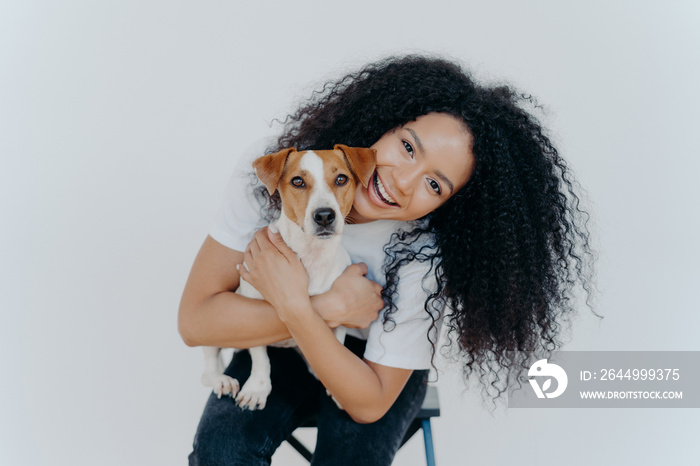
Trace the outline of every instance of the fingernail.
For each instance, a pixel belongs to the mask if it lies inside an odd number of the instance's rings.
[[[240,264],[236,264],[235,268],[237,269],[235,270],[240,270]]]
[[[271,224],[268,226],[268,230],[274,234],[280,233],[279,232],[279,231],[275,224]]]

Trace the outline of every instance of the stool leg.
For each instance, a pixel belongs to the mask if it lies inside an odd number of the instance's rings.
[[[292,435],[286,440],[296,451],[308,461],[311,462],[313,453],[308,450],[297,438]]]
[[[421,421],[423,431],[426,455],[427,466],[435,466],[435,461],[430,419],[425,419]]]

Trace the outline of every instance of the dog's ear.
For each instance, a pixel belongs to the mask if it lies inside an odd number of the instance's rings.
[[[350,147],[340,144],[334,146],[334,150],[339,150],[343,153],[350,168],[365,188],[368,186],[369,180],[376,166],[376,150],[368,148],[362,148]]]
[[[287,148],[275,153],[266,155],[256,159],[253,163],[253,167],[257,176],[267,188],[270,195],[274,194],[277,188],[284,169],[287,158],[291,152],[297,151],[295,148]]]

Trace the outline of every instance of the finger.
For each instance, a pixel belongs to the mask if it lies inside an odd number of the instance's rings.
[[[259,244],[256,238],[254,237],[249,243],[246,248],[247,249],[243,252],[249,254],[251,259],[252,259],[260,253],[261,249]]]
[[[363,262],[358,262],[360,263],[352,264],[351,267],[359,268],[363,276],[366,276],[368,272],[368,268],[367,264]]]
[[[273,242],[270,238],[270,233],[268,233],[268,226],[255,233],[253,241],[258,247],[260,257],[266,254],[269,254],[268,258],[272,258],[276,256],[280,255],[289,262],[297,258],[296,254],[289,248],[279,234],[276,234],[277,241]]]
[[[298,260],[297,254],[286,244],[277,230],[273,225],[270,225],[270,228],[267,229],[267,235],[268,239],[290,262],[294,260]]]
[[[386,307],[386,304],[384,300],[380,298],[377,302],[376,309],[375,307],[377,315]]]
[[[248,249],[244,254],[244,265],[247,269],[249,272],[253,267],[254,269],[255,261],[252,255]]]
[[[268,228],[264,227],[256,232],[253,240],[261,250],[272,246],[268,237]]]
[[[259,249],[260,253],[269,252],[282,253],[279,247],[271,241],[270,236],[268,232],[268,227],[264,227],[256,232],[254,236],[253,242],[255,242]],[[282,244],[286,245],[282,239]]]
[[[377,316],[379,316],[379,315],[384,308],[386,307],[386,303],[382,300],[380,299],[377,304],[376,309],[375,307]]]
[[[237,264],[236,266],[237,271],[238,270],[240,278],[250,283],[251,281],[251,275],[247,268],[246,267],[245,263],[241,264]]]

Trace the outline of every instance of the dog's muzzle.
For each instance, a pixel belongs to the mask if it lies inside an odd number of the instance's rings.
[[[330,237],[335,233],[334,222],[335,224],[336,214],[333,208],[319,208],[313,212],[313,219],[316,226],[315,235],[321,237]]]

